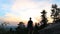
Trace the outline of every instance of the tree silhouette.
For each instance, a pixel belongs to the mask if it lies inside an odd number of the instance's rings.
[[[38,23],[35,23],[34,32],[32,33],[36,34],[40,34],[38,32],[39,29],[37,28],[39,28]]]
[[[19,22],[18,27],[16,29],[17,34],[24,34],[24,30],[25,26],[23,22]]]
[[[47,27],[47,21],[48,21],[46,17],[46,11],[44,10],[40,13],[42,13],[41,18],[42,16],[42,19],[40,23],[41,23],[41,28],[40,26],[41,29],[45,27],[46,25]]]
[[[31,20],[31,16],[30,19],[28,22],[27,26],[28,30],[28,34],[32,34],[33,28],[33,21]]]
[[[35,30],[38,30],[38,23],[35,23]]]
[[[60,8],[57,8],[57,5],[55,4],[52,5],[52,9],[51,12],[52,10],[51,16],[54,20],[53,19],[53,23],[55,23],[55,21],[59,19]]]
[[[4,22],[0,24],[3,26],[1,27],[5,27],[10,23]]]

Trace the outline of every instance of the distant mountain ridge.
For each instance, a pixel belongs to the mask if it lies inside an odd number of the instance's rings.
[[[12,30],[16,31],[14,30],[18,27],[16,26],[6,26],[4,27],[7,31],[11,29],[9,28],[12,28]]]

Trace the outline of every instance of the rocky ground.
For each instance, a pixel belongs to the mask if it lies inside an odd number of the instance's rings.
[[[39,30],[39,34],[60,34],[60,23],[56,23],[52,24],[48,26],[41,30]]]

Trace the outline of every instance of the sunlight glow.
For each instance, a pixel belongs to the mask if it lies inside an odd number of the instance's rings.
[[[56,3],[57,4],[59,5],[60,2],[59,2],[55,0],[10,0],[6,1],[8,0],[4,1],[4,0],[0,2],[0,18],[1,16],[0,20],[2,20],[3,22],[6,21],[11,22],[11,24],[17,24],[19,22],[23,21],[24,23],[28,23],[27,22],[31,16],[33,22],[35,23],[35,22],[39,23],[41,20],[41,14],[42,10],[46,10],[47,14],[47,19],[48,17],[49,22],[52,22],[52,18],[50,17],[51,13],[51,5]],[[3,16],[3,20],[2,18]],[[55,1],[55,2],[54,3],[54,1]],[[0,22],[1,22],[2,21],[0,21]],[[13,23],[13,22],[14,22],[15,23]]]

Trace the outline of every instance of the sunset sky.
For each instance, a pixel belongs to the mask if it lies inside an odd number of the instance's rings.
[[[41,13],[40,12],[45,9],[47,12],[47,17],[50,21],[48,22],[51,22],[50,14],[51,12],[51,5],[53,4],[57,4],[59,8],[60,6],[60,0],[0,0],[0,23],[7,22],[8,22],[12,25],[17,25],[18,23],[18,22],[22,21],[26,24],[30,17],[32,17],[33,22],[36,23],[34,22],[39,22],[41,20],[40,17]]]

